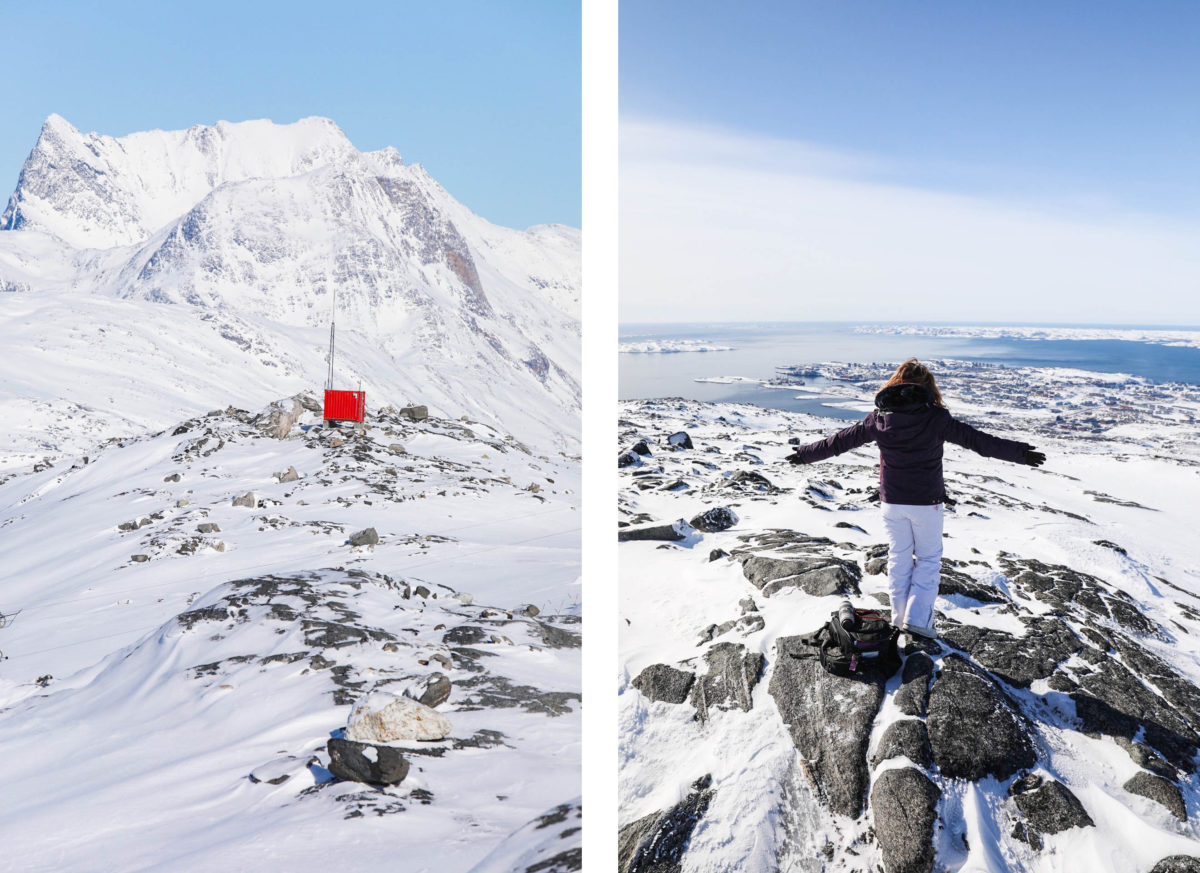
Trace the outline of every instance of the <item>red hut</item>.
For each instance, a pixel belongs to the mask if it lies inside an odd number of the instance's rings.
[[[329,365],[327,380],[325,387],[323,419],[328,423],[343,421],[363,422],[365,417],[365,392],[361,390],[334,390],[333,385],[335,342],[335,322],[331,318],[331,329],[329,355],[328,357]]]

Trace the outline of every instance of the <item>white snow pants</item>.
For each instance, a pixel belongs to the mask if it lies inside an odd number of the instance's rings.
[[[940,583],[943,523],[942,505],[909,505],[884,503],[881,508],[890,543],[887,568],[893,624],[897,627],[908,627],[917,633],[933,637],[933,610]]]

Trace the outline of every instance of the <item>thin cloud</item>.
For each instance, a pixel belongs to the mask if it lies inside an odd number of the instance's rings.
[[[756,137],[720,129],[633,119],[621,123],[620,284],[622,321],[783,320],[929,320],[1180,324],[1200,322],[1200,226],[1182,220],[1124,213],[1098,199],[1092,211],[1081,211],[1079,201],[1031,203],[927,190],[884,180],[894,168],[871,156],[846,154],[803,143]]]

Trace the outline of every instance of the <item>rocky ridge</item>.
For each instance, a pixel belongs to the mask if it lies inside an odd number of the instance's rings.
[[[960,506],[949,515],[937,619],[941,644],[910,649],[901,672],[846,680],[824,673],[802,636],[815,630],[842,598],[887,610],[883,531],[872,502],[875,475],[871,447],[811,467],[793,468],[781,462],[793,434],[808,442],[845,424],[751,407],[668,400],[624,403],[619,430],[620,531],[675,531],[689,519],[721,507],[739,520],[729,529],[675,536],[621,536],[623,660],[621,870],[750,869],[929,871],[981,864],[979,869],[1048,870],[1067,852],[1067,869],[1150,869],[1171,856],[1195,855],[1200,788],[1197,778],[1200,577],[1183,562],[1164,561],[1137,520],[1147,515],[1145,497],[1097,501],[1083,476],[1056,472],[1071,455],[1076,469],[1110,470],[1106,447],[1082,448],[1073,434],[1041,435],[1053,462],[1040,472],[947,453],[947,471]],[[1186,451],[1175,463],[1138,467],[1142,474],[1168,481],[1197,460]],[[1160,502],[1159,534],[1184,528],[1184,517]],[[685,834],[679,831],[672,793],[692,810]],[[1159,432],[1154,445],[1180,445],[1179,434]],[[1056,526],[1053,542],[1031,534],[1043,523]],[[703,809],[688,785],[705,778]],[[705,683],[721,690],[699,702],[695,689]],[[1103,842],[1105,849],[1077,853],[1075,847]],[[671,436],[686,430],[691,448]]]

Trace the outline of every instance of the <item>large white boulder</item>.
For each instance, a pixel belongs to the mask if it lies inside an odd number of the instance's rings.
[[[375,692],[354,707],[348,721],[344,738],[358,742],[376,744],[389,744],[401,741],[437,740],[448,736],[452,726],[444,715],[413,699],[380,692]]]

